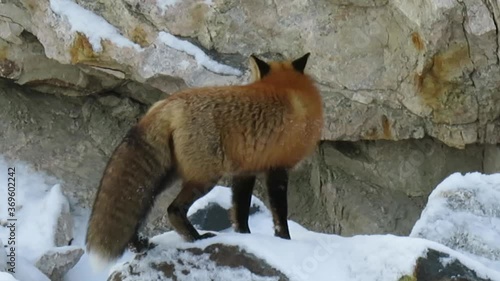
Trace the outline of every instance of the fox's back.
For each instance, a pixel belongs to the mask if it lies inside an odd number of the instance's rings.
[[[219,87],[194,89],[172,96],[169,102],[176,108],[177,115],[172,120],[175,153],[180,165],[199,170],[210,169],[212,173],[218,170],[223,173],[256,172],[273,167],[292,167],[299,161],[311,153],[320,137],[321,128],[323,124],[321,102],[319,95],[314,89],[298,89],[256,84],[248,86]]]

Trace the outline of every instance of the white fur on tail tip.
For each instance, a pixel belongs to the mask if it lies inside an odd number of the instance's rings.
[[[115,259],[109,257],[104,254],[103,254],[97,250],[92,250],[88,248],[87,249],[87,256],[88,254],[90,264],[94,272],[101,272],[112,264],[115,260]]]

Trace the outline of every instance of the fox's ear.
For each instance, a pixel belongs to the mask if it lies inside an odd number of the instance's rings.
[[[256,57],[253,53],[250,57],[250,59],[252,74],[254,81],[262,78],[267,75],[270,71],[270,65]]]
[[[304,73],[304,71],[308,58],[310,55],[309,51],[308,53],[307,53],[301,57],[293,61],[292,64],[294,69],[301,73]]]

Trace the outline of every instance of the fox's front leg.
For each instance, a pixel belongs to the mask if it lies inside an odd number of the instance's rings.
[[[286,239],[290,239],[290,237],[287,220],[287,197],[288,175],[288,170],[284,168],[275,168],[267,172],[266,178],[266,182],[273,219],[275,230],[275,236],[277,236]]]
[[[243,233],[251,233],[248,224],[249,212],[251,201],[252,194],[256,178],[257,177],[253,176],[234,176],[232,180],[232,202],[233,206],[231,211],[232,215],[233,226],[236,232]]]

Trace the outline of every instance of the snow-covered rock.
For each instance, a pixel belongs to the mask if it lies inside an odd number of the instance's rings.
[[[67,246],[55,248],[46,252],[36,263],[36,267],[53,281],[58,281],[62,280],[65,274],[77,264],[84,252],[82,248],[74,246]]]
[[[58,196],[60,196],[58,199],[60,203],[60,212],[58,216],[54,234],[54,242],[55,246],[61,247],[69,245],[69,244],[73,238],[73,229],[74,225],[73,218],[70,212],[70,209],[68,201],[61,191]]]
[[[295,281],[308,280],[341,280],[345,281],[378,280],[447,280],[457,276],[463,276],[471,280],[489,280],[500,281],[500,271],[496,271],[468,256],[435,242],[419,238],[401,237],[390,235],[364,235],[349,237],[323,234],[307,230],[293,221],[289,221],[291,240],[274,237],[272,216],[264,206],[261,211],[250,217],[249,222],[251,234],[238,234],[229,229],[219,232],[216,237],[191,243],[184,242],[176,232],[168,232],[150,239],[158,246],[132,259],[115,265],[108,281],[153,279],[166,276],[172,280],[291,280]],[[211,205],[217,205],[225,209],[230,203],[231,194],[229,188],[218,186],[203,199],[192,206],[188,213],[195,213]],[[257,206],[261,204],[261,200],[255,200]]]
[[[176,233],[170,232],[156,237],[152,240],[159,244],[156,248],[136,256],[133,260],[115,265],[108,281],[126,281],[155,280],[160,277],[172,280],[288,280],[296,281],[315,280],[320,281],[325,280],[362,281],[410,280],[427,281],[452,280],[453,276],[463,276],[471,280],[485,280],[500,281],[500,272],[488,268],[475,260],[437,243],[423,239],[385,235],[359,236],[348,238],[311,232],[294,226],[292,232],[292,240],[286,240],[262,233],[250,234],[220,233],[214,238],[192,243],[182,242]]]
[[[72,219],[69,213],[69,204],[67,199],[62,192],[59,184],[56,184],[40,198],[25,205],[22,210],[18,212],[20,217],[18,222],[19,226],[19,232],[17,238],[19,242],[19,251],[25,255],[28,259],[34,263],[39,257],[47,251],[56,246],[67,246],[72,236]],[[36,239],[33,239],[33,233],[37,233]],[[39,241],[45,241],[42,243]]]
[[[474,258],[495,269],[500,271],[500,174],[485,175],[478,173],[463,174],[457,173],[451,175],[438,185],[429,197],[427,205],[423,211],[421,217],[414,226],[410,236],[424,238],[438,242]]]
[[[237,246],[231,246],[220,244],[212,244],[204,249],[194,248],[181,249],[166,247],[159,247],[151,251],[144,255],[140,255],[132,262],[121,267],[110,276],[108,280],[118,281],[133,280],[155,280],[160,279],[184,281],[182,280],[253,280],[264,281],[277,280],[282,281],[289,280],[286,276],[263,260]]]
[[[192,224],[200,230],[215,231],[221,231],[232,227],[231,216],[231,211],[232,205],[231,198],[232,194],[229,188],[221,186],[216,186],[210,193],[196,201],[189,210],[188,217]],[[250,217],[259,213],[270,213],[265,205],[259,198],[252,196],[251,204],[249,213]]]

